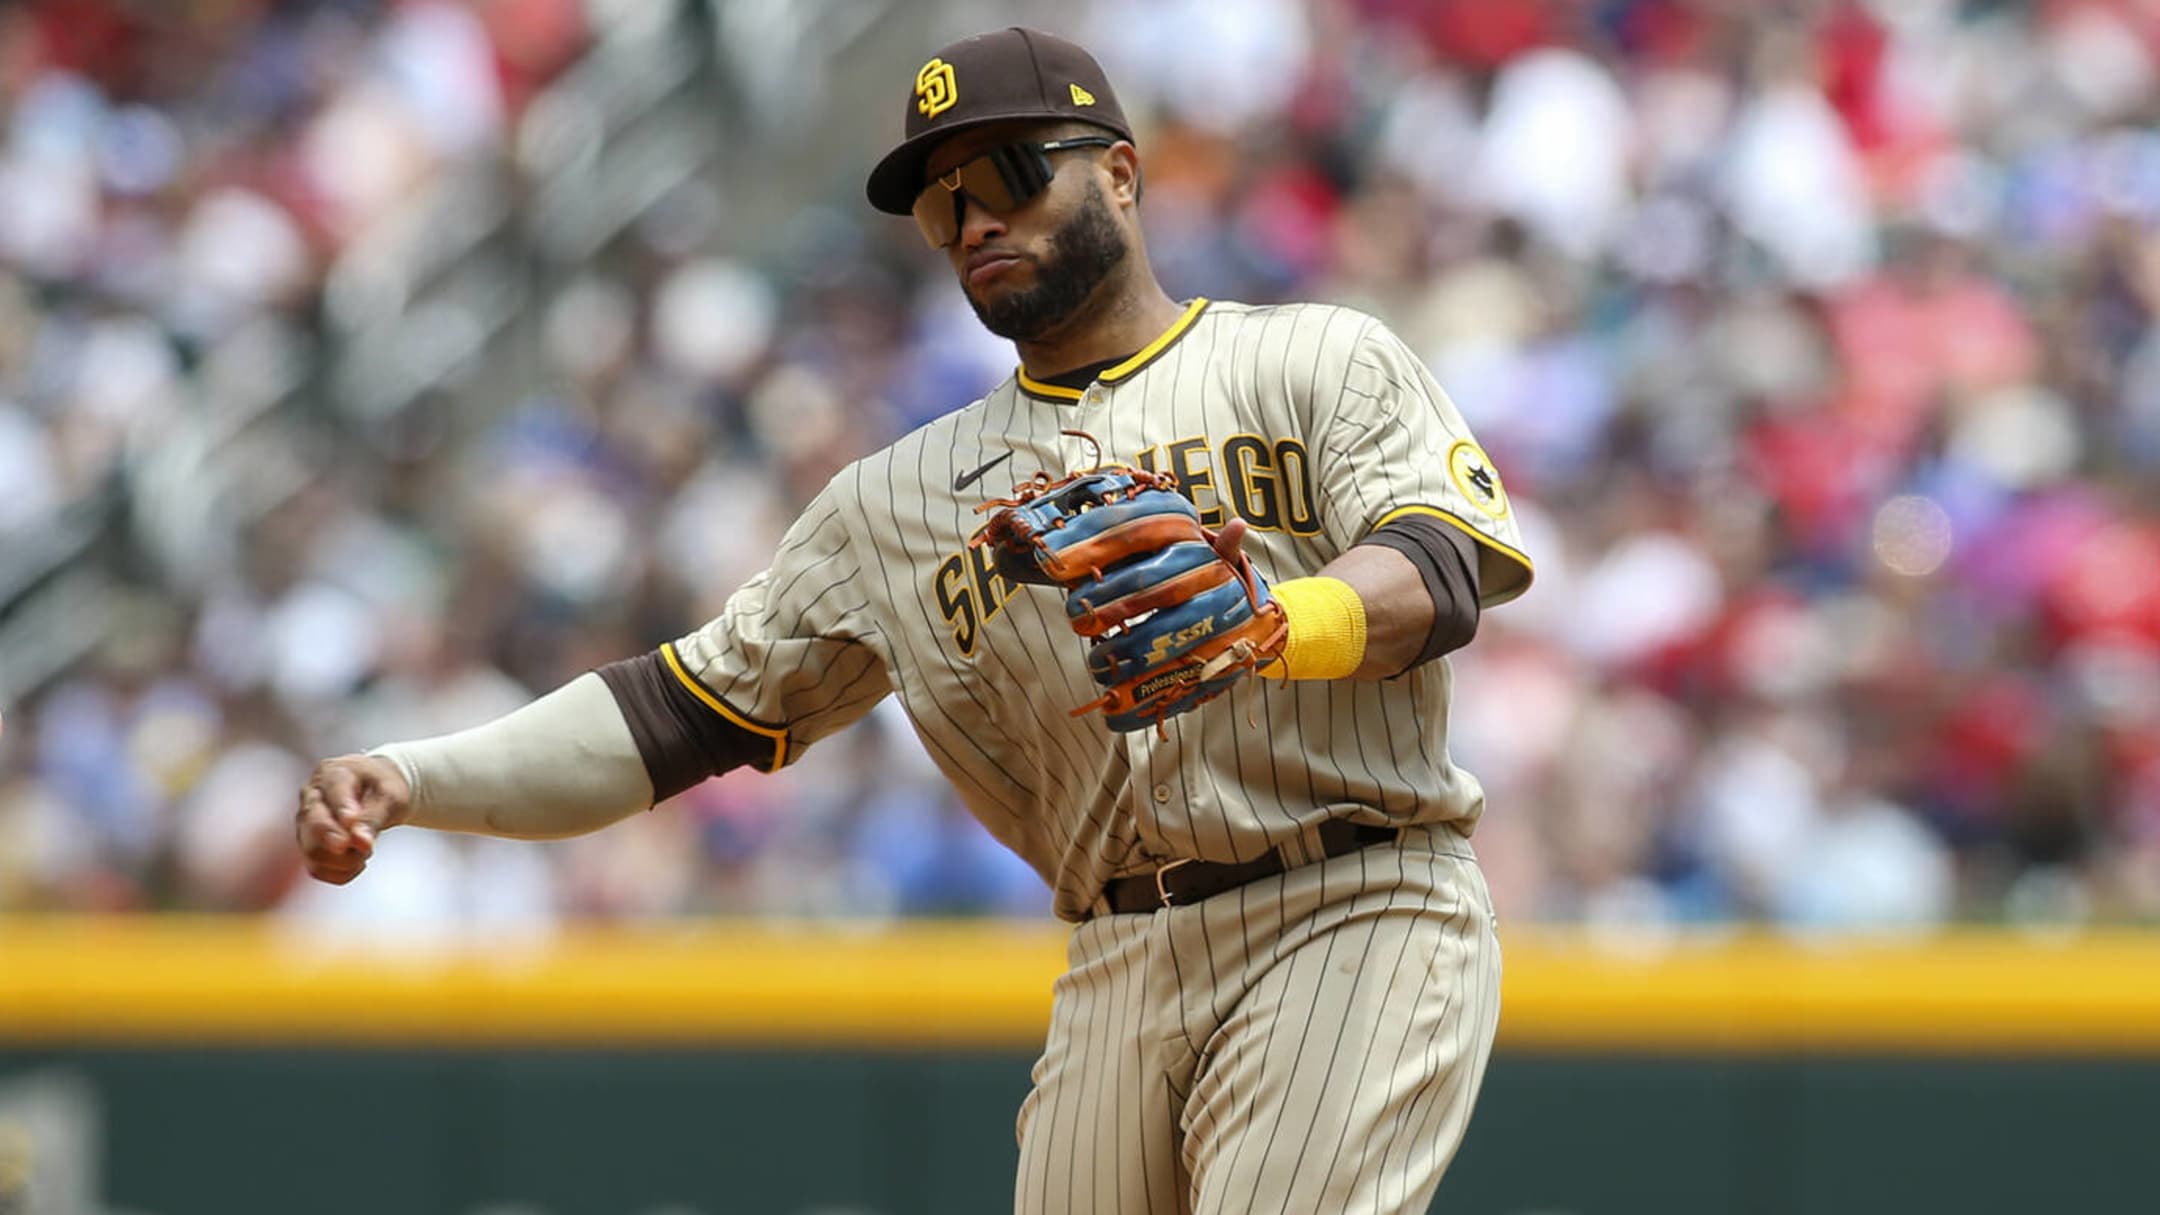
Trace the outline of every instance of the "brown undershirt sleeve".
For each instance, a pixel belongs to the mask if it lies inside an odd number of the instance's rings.
[[[1388,523],[1370,533],[1360,544],[1377,545],[1399,551],[1416,566],[1435,605],[1434,621],[1421,651],[1399,675],[1467,644],[1474,637],[1480,617],[1477,544],[1458,528],[1427,515],[1409,514]]]
[[[625,718],[653,786],[655,804],[707,779],[745,764],[770,767],[775,755],[775,741],[726,720],[703,702],[675,676],[662,653],[658,650],[603,666],[596,671],[612,693]]]

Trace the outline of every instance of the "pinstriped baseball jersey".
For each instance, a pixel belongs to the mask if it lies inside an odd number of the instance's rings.
[[[1345,308],[1312,304],[1261,306],[1194,300],[1172,328],[1082,391],[1039,382],[1020,371],[980,400],[921,428],[837,474],[785,536],[770,568],[743,586],[716,620],[668,648],[676,674],[713,710],[772,740],[774,768],[897,692],[929,751],[974,814],[1051,883],[1059,916],[1087,919],[1106,880],[1181,858],[1243,862],[1281,845],[1294,863],[1311,827],[1333,817],[1378,824],[1475,823],[1484,799],[1476,780],[1450,762],[1445,741],[1451,674],[1441,659],[1391,681],[1246,681],[1225,696],[1149,732],[1111,733],[1098,715],[1069,715],[1098,694],[1056,591],[1008,584],[967,540],[982,520],[977,507],[1038,467],[1054,474],[1116,460],[1174,474],[1211,527],[1236,514],[1252,525],[1245,549],[1271,582],[1312,573],[1384,522],[1410,512],[1433,515],[1476,539],[1486,606],[1518,596],[1532,576],[1500,478],[1422,362],[1376,319]]]

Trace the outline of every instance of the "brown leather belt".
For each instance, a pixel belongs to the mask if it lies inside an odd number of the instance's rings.
[[[1111,880],[1104,888],[1104,899],[1111,913],[1130,914],[1195,903],[1258,879],[1283,872],[1287,867],[1279,849],[1273,849],[1255,860],[1241,863],[1222,863],[1193,860],[1176,860],[1151,872]],[[1324,855],[1331,858],[1378,843],[1396,839],[1399,829],[1355,823],[1345,820],[1329,820],[1318,829],[1317,838]]]

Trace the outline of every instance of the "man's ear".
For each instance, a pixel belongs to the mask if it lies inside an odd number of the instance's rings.
[[[1137,149],[1130,142],[1121,140],[1108,149],[1106,167],[1111,179],[1111,198],[1120,205],[1137,204],[1141,193],[1141,168]]]

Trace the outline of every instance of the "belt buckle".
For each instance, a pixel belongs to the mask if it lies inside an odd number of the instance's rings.
[[[1160,867],[1155,872],[1155,885],[1161,907],[1170,907],[1174,905],[1173,896],[1167,889],[1165,883],[1166,875],[1179,868],[1195,863],[1194,858],[1180,858]]]

